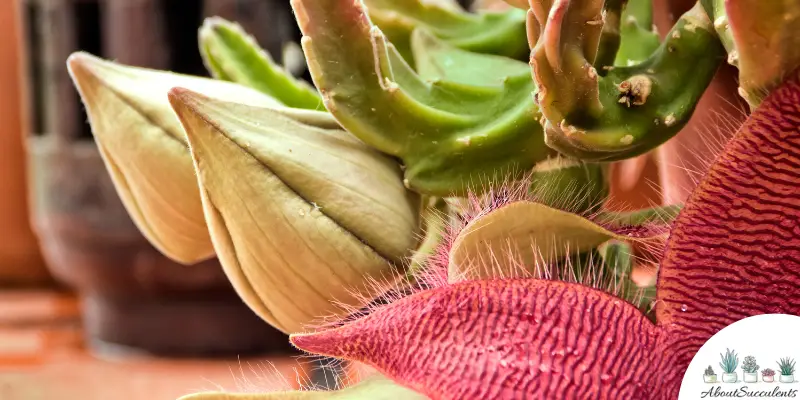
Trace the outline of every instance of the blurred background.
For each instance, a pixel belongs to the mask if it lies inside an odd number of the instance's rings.
[[[265,324],[238,299],[215,259],[187,269],[170,261],[150,246],[132,223],[115,192],[95,144],[80,99],[68,75],[65,62],[70,53],[80,50],[127,64],[207,76],[197,48],[197,31],[205,17],[218,15],[241,24],[278,61],[288,52],[297,51],[300,35],[287,0],[0,0],[0,247],[0,400],[70,399],[173,399],[190,392],[221,389],[236,390],[295,388],[301,383],[331,386],[339,379],[356,374],[352,369],[320,370],[321,362],[298,357],[284,335]],[[682,172],[659,175],[655,156],[651,154],[613,166],[612,195],[620,208],[636,208],[682,201],[692,183]],[[681,2],[655,1],[663,11],[660,25],[669,26]],[[475,7],[492,8],[505,6],[498,0],[476,0]],[[710,107],[725,89],[712,89],[712,94],[699,108]],[[669,146],[692,143],[694,136],[688,132]],[[687,152],[676,146],[666,154],[675,158]],[[309,79],[302,65],[291,68],[294,73]]]
[[[80,50],[127,64],[207,76],[197,48],[197,31],[205,17],[217,15],[240,23],[279,61],[284,51],[297,51],[300,35],[287,0],[1,0],[0,5],[0,163],[0,400],[65,399],[173,399],[193,391],[295,388],[300,384],[334,384],[333,372],[319,370],[320,363],[298,358],[285,336],[266,325],[237,298],[215,259],[188,269],[163,257],[144,240],[123,209],[97,150],[80,99],[68,75],[65,62],[70,53]],[[298,67],[297,74],[303,76],[306,70]]]

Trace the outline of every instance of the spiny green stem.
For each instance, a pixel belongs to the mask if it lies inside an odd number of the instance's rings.
[[[418,53],[431,57],[417,63],[431,65],[460,61],[465,63],[440,69],[439,78],[424,80],[405,62],[380,29],[371,23],[363,4],[349,0],[292,0],[303,35],[302,43],[309,63],[309,69],[328,109],[347,130],[374,148],[403,160],[407,187],[422,193],[438,196],[464,195],[471,190],[481,191],[485,182],[503,182],[510,174],[520,176],[553,152],[544,145],[537,109],[529,95],[536,88],[528,74],[516,67],[525,64],[508,58],[469,52],[455,48],[420,28],[412,35],[412,45],[427,47]],[[507,71],[520,71],[519,75],[506,75],[491,83],[485,78],[467,81],[463,75],[449,80],[450,70],[465,68],[487,69],[505,63]]]
[[[215,78],[238,83],[258,90],[278,100],[289,107],[316,110],[320,110],[324,108],[320,97],[315,89],[303,81],[296,79],[274,62],[267,52],[260,48],[253,37],[247,34],[238,24],[230,22],[218,17],[207,18],[199,32],[200,52],[207,68]]]
[[[605,67],[613,65],[621,43],[620,28],[621,15],[624,6],[627,0],[606,0],[604,6],[602,16],[602,32],[599,43],[599,50],[593,64],[594,68],[601,73],[605,70]]]
[[[592,24],[600,16],[601,7],[594,1],[580,3],[558,0],[551,10],[534,10],[541,34],[533,51],[531,62],[539,91],[536,96],[545,120],[545,131],[548,145],[567,156],[590,161],[614,161],[638,156],[658,146],[679,132],[692,115],[694,108],[713,77],[724,55],[724,49],[719,43],[710,21],[699,4],[683,15],[668,34],[666,39],[646,61],[632,67],[615,67],[605,76],[600,76],[592,66],[596,54],[594,50],[599,39]],[[588,26],[588,33],[576,28]]]
[[[456,47],[474,52],[499,55],[524,60],[529,52],[525,36],[525,11],[517,9],[500,12],[488,12],[470,13],[453,4],[418,0],[364,0],[370,18],[375,25],[379,27],[400,53],[409,63],[413,62],[413,54],[411,48],[411,34],[417,28],[426,29],[438,38]]]
[[[620,30],[621,32],[621,43],[614,62],[614,66],[632,66],[643,62],[653,54],[657,49],[660,43],[659,36],[654,30],[652,18],[652,0],[628,0],[627,4],[623,12]],[[602,71],[601,75],[605,75],[605,71]]]

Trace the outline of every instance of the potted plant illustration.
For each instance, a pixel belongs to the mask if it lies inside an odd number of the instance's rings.
[[[721,359],[720,366],[723,372],[722,381],[726,383],[734,383],[738,381],[738,377],[735,371],[738,366],[739,362],[738,356],[733,350],[727,349],[725,355],[721,354]]]
[[[759,367],[754,356],[746,356],[741,367],[744,372],[743,377],[744,382],[749,383],[754,383],[758,382],[758,371]]]
[[[782,383],[790,383],[794,382],[794,377],[793,375],[795,371],[795,359],[786,358],[782,358],[778,363],[779,369],[781,373],[779,380]]]
[[[769,383],[774,382],[775,371],[771,369],[767,368],[767,369],[762,370],[762,381],[765,382]]]
[[[704,373],[703,379],[705,383],[716,383],[717,381],[717,376],[715,372],[712,367],[712,366],[709,365],[706,369]]]

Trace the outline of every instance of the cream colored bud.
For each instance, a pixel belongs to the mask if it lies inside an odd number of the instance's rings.
[[[97,144],[117,190],[132,219],[149,241],[166,256],[185,264],[192,264],[211,257],[214,253],[203,214],[195,173],[184,132],[168,101],[167,94],[170,88],[180,85],[217,98],[228,99],[254,105],[279,106],[275,100],[254,90],[234,84],[202,78],[128,66],[104,60],[80,51],[71,55],[67,61],[70,74],[82,97]]]
[[[170,99],[186,130],[199,179],[204,209],[216,251],[226,273],[243,300],[266,321],[285,332],[299,332],[319,318],[343,312],[334,302],[359,308],[376,295],[372,282],[397,280],[402,273],[399,268],[417,245],[421,202],[418,196],[404,188],[398,162],[371,149],[341,128],[327,129],[309,124],[270,108],[260,108],[216,100],[182,88],[170,91]]]

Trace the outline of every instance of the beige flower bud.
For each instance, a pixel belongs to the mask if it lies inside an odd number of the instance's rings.
[[[69,71],[83,99],[97,144],[119,194],[133,220],[148,240],[165,255],[181,263],[192,264],[211,257],[214,253],[203,214],[195,173],[184,132],[168,101],[167,92],[174,86],[178,85],[222,99],[229,99],[248,104],[270,106],[279,106],[275,100],[257,91],[235,84],[203,78],[127,66],[103,60],[86,53],[74,53],[68,60]]]
[[[334,301],[358,308],[375,295],[371,280],[396,280],[402,273],[397,269],[418,243],[420,197],[405,189],[397,162],[369,148],[345,131],[310,123],[315,112],[306,110],[302,119],[268,108],[259,108],[216,100],[181,88],[170,91],[170,100],[186,130],[199,178],[204,209],[216,251],[229,278],[244,301],[266,321],[285,332],[297,332],[317,319],[342,312]]]

